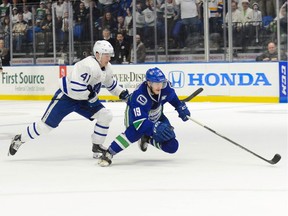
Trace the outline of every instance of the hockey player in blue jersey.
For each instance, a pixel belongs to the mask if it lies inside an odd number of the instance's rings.
[[[166,79],[164,74],[158,67],[149,69],[146,73],[146,81],[139,85],[137,89],[131,94],[127,102],[127,107],[125,113],[125,124],[126,128],[125,132],[117,136],[115,140],[111,144],[108,149],[99,159],[98,164],[103,167],[109,166],[112,162],[112,157],[128,147],[133,143],[137,141],[141,150],[146,151],[149,144],[167,153],[175,153],[178,149],[178,142],[174,130],[169,121],[163,112],[163,105],[167,102],[174,106],[180,117],[183,121],[187,121],[190,114],[190,112],[184,102],[180,101],[170,83]]]
[[[104,107],[104,105],[97,99],[102,85],[103,85],[109,90],[111,94],[118,96],[121,100],[126,100],[129,95],[128,91],[122,88],[114,77],[113,74],[111,65],[109,61],[114,55],[114,50],[111,44],[103,39],[95,42],[93,49],[93,55],[89,56],[78,62],[73,67],[73,71],[66,76],[60,79],[60,89],[56,91],[41,120],[34,122],[19,134],[15,135],[11,142],[8,154],[11,155],[15,155],[21,145],[29,141],[49,132],[60,124],[63,118],[72,112],[76,112],[90,121],[97,120],[93,132],[91,136],[93,157],[98,158],[98,155],[103,153],[107,149],[101,144],[103,144],[107,135],[110,123],[112,119],[112,112]]]

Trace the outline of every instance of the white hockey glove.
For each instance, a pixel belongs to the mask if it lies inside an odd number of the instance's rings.
[[[95,92],[95,95],[89,99],[88,100],[89,106],[92,107],[96,107],[100,102],[98,100],[98,96]]]

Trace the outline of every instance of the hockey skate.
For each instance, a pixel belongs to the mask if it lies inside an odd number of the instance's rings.
[[[143,135],[139,141],[138,139],[138,145],[141,151],[145,152],[146,151],[147,151],[148,146],[150,138],[149,136]]]
[[[110,165],[111,165],[112,161],[112,159],[113,155],[108,151],[110,150],[105,151],[102,155],[101,155],[99,159],[98,164],[99,165],[102,167],[106,167]]]
[[[19,135],[14,135],[16,136],[12,139],[11,144],[9,148],[8,156],[12,155],[12,156],[16,154],[16,153],[20,147],[24,142],[21,141],[21,134],[17,134]]]
[[[100,144],[93,144],[92,148],[93,156],[94,159],[99,159],[104,152],[107,151],[107,148],[104,146]]]

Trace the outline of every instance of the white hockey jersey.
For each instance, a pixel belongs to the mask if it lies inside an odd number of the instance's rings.
[[[91,89],[98,94],[102,85],[103,85],[109,90],[111,94],[118,96],[124,89],[120,86],[119,86],[117,81],[113,74],[110,62],[106,67],[101,69],[101,68],[95,57],[89,56],[84,59],[78,62],[74,66],[73,71],[66,76],[60,79],[60,87],[63,93],[69,97],[76,100],[87,100],[90,93],[91,93]]]

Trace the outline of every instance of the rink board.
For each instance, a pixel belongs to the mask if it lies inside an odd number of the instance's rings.
[[[113,65],[113,71],[120,85],[132,92],[138,84],[144,80],[146,70],[152,67],[159,67],[165,74],[167,78],[172,84],[180,98],[185,98],[200,87],[204,88],[204,91],[196,98],[192,101],[231,102],[265,102],[270,103],[287,102],[287,69],[287,62],[277,63],[254,63],[208,63],[186,64],[169,64]],[[0,99],[5,100],[49,100],[59,87],[59,77],[71,72],[74,66],[17,66],[4,68],[4,72],[0,75]],[[100,100],[114,100],[119,98],[111,95],[105,88],[102,87]]]

